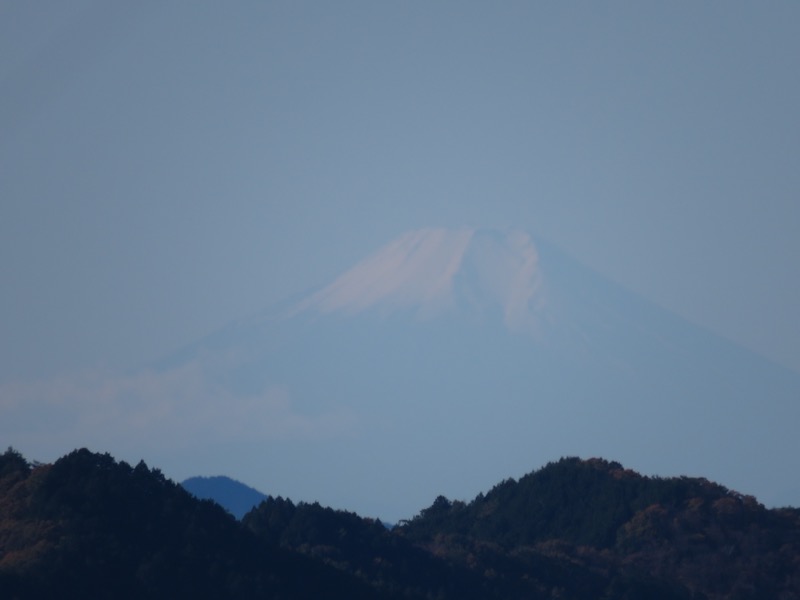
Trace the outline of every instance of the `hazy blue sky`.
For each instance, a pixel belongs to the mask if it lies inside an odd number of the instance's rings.
[[[395,2],[108,3],[72,1],[0,3],[0,252],[1,378],[35,377],[99,363],[120,367],[152,357],[295,291],[323,282],[404,230],[424,225],[515,225],[548,237],[586,263],[670,309],[800,371],[800,280],[796,263],[800,254],[800,7],[797,3]]]
[[[77,371],[132,368],[291,294],[329,281],[352,263],[408,229],[424,226],[516,226],[546,237],[585,263],[664,307],[800,372],[800,235],[800,5],[796,2],[205,2],[3,1],[0,9],[0,383],[34,382]]]

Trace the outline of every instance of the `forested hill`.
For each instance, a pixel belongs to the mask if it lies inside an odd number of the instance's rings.
[[[768,510],[750,496],[745,496],[702,478],[651,478],[642,476],[613,462],[572,458],[560,460],[517,480],[506,480],[467,504],[441,497],[401,529],[408,539],[459,562],[486,548],[511,561],[513,568],[522,573],[541,556],[563,559],[595,573],[625,573],[678,584],[699,598],[800,598],[800,510],[793,508]]]
[[[325,598],[331,589],[342,590],[343,597],[370,598],[379,597],[367,585],[323,563],[263,541],[244,529],[233,517],[212,501],[194,499],[188,492],[141,462],[134,468],[105,454],[95,454],[84,449],[75,451],[52,464],[33,468],[12,449],[0,457],[0,598],[117,598],[248,598]]]
[[[141,462],[134,467],[105,455],[79,449],[50,465],[31,465],[11,448],[0,456],[0,598],[294,598],[583,599],[800,599],[800,509],[767,510],[755,500],[699,478],[647,478],[605,460],[562,459],[515,481],[507,480],[468,503],[439,497],[416,517],[389,531],[380,522],[351,513],[270,496],[239,522],[212,501],[198,499]]]

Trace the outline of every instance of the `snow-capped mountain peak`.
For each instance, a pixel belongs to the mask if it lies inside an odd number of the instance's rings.
[[[269,489],[296,489],[296,496],[316,494],[317,485],[346,493],[383,491],[382,505],[397,514],[430,498],[430,488],[465,497],[469,484],[496,476],[498,464],[509,473],[520,472],[535,460],[567,455],[612,456],[656,474],[702,472],[767,502],[796,502],[782,475],[800,470],[796,426],[800,419],[800,378],[648,302],[585,267],[543,239],[534,244],[525,232],[476,229],[422,229],[402,235],[316,292],[223,328],[166,361],[154,371],[166,392],[153,397],[150,372],[143,380],[146,414],[161,415],[160,397],[174,398],[176,381],[195,385],[181,409],[206,433],[233,426],[247,446],[259,450],[259,467],[270,474]],[[198,408],[201,401],[225,404],[228,421],[208,420]],[[341,480],[342,464],[355,465],[346,481]]]
[[[536,313],[543,303],[537,250],[528,234],[519,231],[499,232],[485,230],[429,228],[408,232],[385,246],[297,305],[294,312],[316,311],[325,314],[337,313],[354,314],[373,309],[385,313],[408,309],[423,318],[458,309],[500,311],[507,328],[514,330],[525,330],[535,327]]]

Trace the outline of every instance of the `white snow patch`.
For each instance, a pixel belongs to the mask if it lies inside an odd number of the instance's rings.
[[[354,314],[381,304],[393,309],[417,307],[432,311],[446,307],[450,303],[453,278],[459,268],[465,251],[473,234],[472,230],[449,231],[445,229],[424,229],[405,234],[339,277],[332,284],[313,295],[298,306],[296,312],[312,308],[324,313],[341,311]]]
[[[339,313],[353,315],[376,308],[386,313],[401,309],[413,309],[419,316],[428,317],[465,305],[477,310],[495,307],[501,312],[506,326],[513,331],[535,332],[542,301],[538,253],[529,235],[520,231],[505,233],[477,231],[473,229],[448,230],[441,228],[429,228],[406,233],[340,276],[335,281],[298,304],[291,314],[312,310],[324,314]]]

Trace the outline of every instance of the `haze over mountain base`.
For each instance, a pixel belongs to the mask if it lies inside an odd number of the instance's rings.
[[[267,453],[268,470],[280,470],[283,459],[290,460],[309,481],[321,482],[335,505],[346,505],[347,494],[384,496],[385,500],[370,509],[399,518],[433,491],[467,497],[498,476],[518,475],[530,465],[571,454],[617,456],[644,472],[661,474],[708,473],[772,505],[796,502],[788,475],[800,465],[794,423],[800,422],[800,382],[797,376],[649,304],[577,264],[555,249],[521,232],[429,229],[411,232],[384,247],[327,286],[284,308],[226,329],[191,348],[178,362],[236,356],[235,362],[213,375],[243,395],[279,385],[307,415],[341,415],[340,430],[326,441],[285,445],[290,456]]]
[[[202,472],[224,473],[271,493],[350,509],[394,522],[412,515],[437,494],[467,499],[496,481],[566,455],[612,456],[650,475],[706,475],[771,506],[800,503],[800,490],[792,475],[800,470],[800,441],[795,430],[800,418],[800,377],[648,303],[574,262],[555,248],[520,231],[423,229],[405,234],[316,291],[228,327],[143,370],[110,381],[102,378],[88,385],[62,382],[53,388],[6,390],[16,430],[1,432],[19,448],[48,448],[50,454],[87,443],[135,461],[145,447],[167,471],[180,478]],[[35,414],[48,411],[64,419],[37,420]]]

